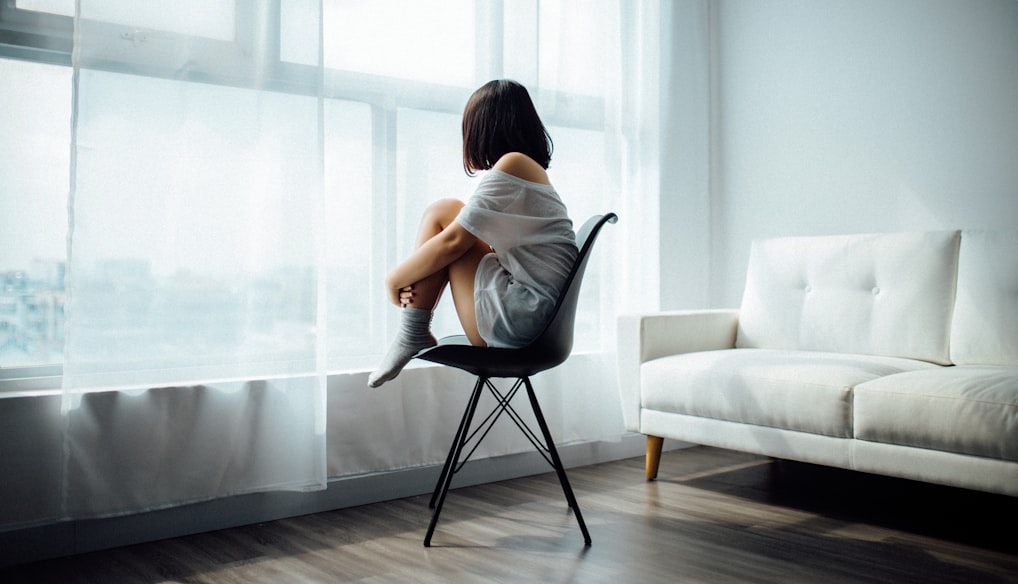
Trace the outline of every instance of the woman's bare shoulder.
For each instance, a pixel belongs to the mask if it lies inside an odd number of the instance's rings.
[[[504,155],[497,161],[493,168],[527,181],[542,184],[550,184],[550,181],[544,168],[530,157],[520,152],[512,152]]]

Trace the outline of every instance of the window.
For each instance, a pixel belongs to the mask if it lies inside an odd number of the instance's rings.
[[[63,341],[64,271],[66,266],[67,196],[69,185],[71,70],[66,67],[0,58],[0,133],[0,207],[0,367],[59,364],[62,358]]]
[[[472,0],[449,0],[444,2],[328,2],[325,6],[325,26],[324,65],[330,69],[375,75],[397,79],[457,86],[471,86],[475,78],[475,64],[478,57],[475,36],[483,30],[476,25],[475,8],[481,4]]]
[[[17,0],[13,3],[16,8],[28,11],[72,17],[74,16],[75,4],[74,0]]]
[[[488,79],[510,76],[530,86],[555,142],[554,179],[577,224],[607,207],[608,177],[604,104],[605,68],[577,67],[577,63],[610,62],[607,37],[616,33],[618,15],[601,4],[567,12],[565,3],[537,0],[401,2],[324,1],[324,24],[318,25],[318,0],[280,0],[278,21],[264,15],[276,3],[191,0],[171,3],[85,2],[82,16],[106,42],[81,59],[102,62],[103,50],[118,56],[94,71],[83,69],[83,82],[100,75],[111,91],[90,119],[103,121],[89,134],[120,145],[127,159],[148,148],[171,148],[182,157],[197,148],[208,153],[207,175],[194,174],[195,184],[222,181],[225,199],[246,199],[258,181],[290,181],[300,189],[300,171],[237,166],[215,157],[217,140],[200,118],[190,126],[156,124],[137,136],[131,103],[116,101],[132,92],[184,92],[207,105],[209,120],[216,118],[216,108],[273,107],[270,100],[251,101],[250,88],[323,100],[326,240],[324,260],[329,369],[368,368],[383,351],[393,318],[378,289],[386,270],[409,252],[417,220],[426,204],[442,196],[468,197],[476,180],[462,174],[458,117],[470,92]],[[69,35],[74,0],[0,0],[0,193],[0,368],[62,362],[72,104]],[[258,280],[259,291],[240,300],[231,288],[212,284],[202,274],[238,268],[237,262],[179,265],[179,257],[201,257],[202,246],[230,246],[215,224],[205,232],[154,243],[145,239],[158,226],[130,221],[110,237],[94,276],[106,279],[108,290],[94,299],[117,306],[91,325],[120,340],[160,329],[168,351],[210,351],[214,343],[303,342],[315,325],[316,283],[287,258],[315,254],[303,243],[263,255],[276,262],[272,278]],[[158,204],[144,196],[169,168],[148,168],[140,161],[121,173],[85,178],[117,185],[101,196],[124,213]],[[274,317],[272,328],[247,327],[244,339],[219,335],[212,323],[231,318],[230,307],[239,302],[273,311],[280,294],[306,298],[309,312]],[[176,45],[201,48],[184,77],[171,74]],[[147,293],[153,280],[174,278],[175,293],[166,298]],[[235,219],[257,226],[260,212],[294,212],[266,203]],[[438,334],[459,332],[451,306],[434,325]],[[596,332],[601,318],[594,301],[577,325]],[[591,264],[583,293],[600,295],[598,268]],[[597,334],[577,334],[578,350],[598,348]],[[162,244],[194,248],[187,255],[159,253]],[[149,61],[132,60],[127,46],[149,50]],[[171,326],[206,326],[177,336]],[[143,262],[125,250],[149,249]],[[204,195],[195,195],[194,205],[216,204]],[[230,192],[231,180],[249,190]],[[324,60],[324,76],[318,77],[318,58]],[[250,172],[266,173],[251,183]]]

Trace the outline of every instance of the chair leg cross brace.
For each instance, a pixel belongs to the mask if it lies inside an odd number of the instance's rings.
[[[584,538],[585,545],[591,545],[591,539],[565,471],[545,420],[529,377],[518,378],[509,392],[503,394],[485,377],[478,377],[472,393],[432,496],[429,505],[433,513],[424,542],[425,547],[430,547],[433,534],[453,477],[469,459],[502,414],[506,412],[544,458],[555,470],[568,504],[573,511]],[[543,436],[543,444],[510,404],[521,386],[525,386],[534,415]],[[472,433],[470,429],[478,403],[486,386],[497,400],[496,406]],[[476,441],[470,451],[460,461],[465,445],[476,437]]]

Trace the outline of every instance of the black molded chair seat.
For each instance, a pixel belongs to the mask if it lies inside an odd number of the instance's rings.
[[[464,334],[442,338],[438,344],[415,357],[433,362],[458,368],[478,376],[499,378],[528,376],[556,366],[564,360],[555,349],[544,344],[533,343],[523,348],[512,349],[480,347],[472,345]]]
[[[414,357],[464,370],[477,376],[477,380],[429,505],[435,509],[423,544],[429,545],[453,476],[471,456],[497,419],[504,413],[510,417],[555,470],[569,505],[573,510],[587,546],[592,542],[529,379],[531,375],[557,366],[567,359],[572,350],[575,318],[579,292],[591,249],[602,227],[607,223],[615,223],[618,217],[612,213],[591,217],[577,232],[578,256],[557,301],[550,320],[534,341],[521,348],[493,348],[473,346],[464,335],[443,338],[437,346],[422,351]],[[524,385],[544,442],[529,428],[509,402]],[[479,398],[486,387],[497,399],[496,407],[472,433],[470,429]],[[491,383],[490,378],[517,378],[512,388],[504,393]],[[476,443],[461,462],[460,457],[467,443],[477,437]]]

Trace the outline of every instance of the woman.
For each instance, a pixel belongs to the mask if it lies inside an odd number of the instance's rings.
[[[467,203],[447,198],[428,206],[423,216],[413,254],[387,275],[385,282],[390,302],[402,308],[400,332],[377,370],[369,378],[369,386],[376,387],[397,376],[415,354],[438,343],[429,330],[433,311],[447,283],[451,286],[454,305],[467,338],[476,346],[521,347],[541,333],[577,255],[574,232],[565,206],[551,184],[546,171],[551,161],[552,142],[526,89],[515,81],[497,80],[485,84],[472,95],[465,108],[462,125],[464,170],[471,176],[477,171],[488,171]]]

